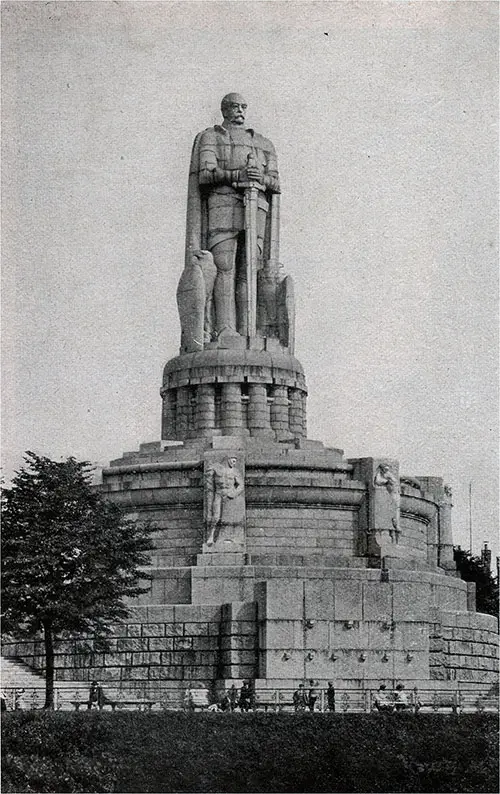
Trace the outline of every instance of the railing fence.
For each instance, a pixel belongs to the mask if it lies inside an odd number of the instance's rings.
[[[333,710],[329,706],[327,690],[317,688],[317,699],[313,708],[306,702],[297,707],[293,701],[294,688],[276,688],[272,689],[258,689],[252,693],[251,710],[273,712],[313,711],[319,713],[330,711],[341,713],[368,713],[376,710],[377,689],[356,690],[352,689],[336,689]],[[451,690],[415,689],[404,690],[407,702],[406,710],[417,712],[439,712],[460,713],[464,712],[499,711],[498,695],[481,692],[471,689]],[[138,693],[136,698],[129,700],[122,690],[106,687],[104,708],[112,704],[112,708],[125,709],[182,710],[185,706],[185,690],[159,690],[143,698]],[[45,701],[45,687],[3,687],[7,710],[32,709],[42,709]],[[86,709],[88,702],[88,690],[80,686],[74,690],[67,688],[54,690],[54,709],[59,710],[71,710],[77,707]],[[394,693],[387,690],[388,703],[393,704]]]

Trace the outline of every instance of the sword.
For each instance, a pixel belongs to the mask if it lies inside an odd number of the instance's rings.
[[[257,283],[258,256],[257,229],[258,197],[259,191],[264,189],[260,182],[250,181],[243,184],[244,190],[245,224],[245,249],[247,285],[247,295],[246,324],[246,336],[256,336]],[[247,167],[257,166],[254,156],[251,152],[247,158]]]

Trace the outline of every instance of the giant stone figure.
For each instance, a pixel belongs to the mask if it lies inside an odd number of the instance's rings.
[[[279,178],[276,154],[272,142],[252,129],[245,127],[246,102],[239,94],[231,93],[222,98],[221,107],[223,122],[198,134],[194,140],[189,177],[186,240],[186,259],[184,281],[191,285],[189,275],[200,252],[212,255],[215,268],[215,279],[210,278],[194,289],[189,285],[189,312],[193,315],[192,298],[197,300],[195,328],[203,322],[203,340],[193,339],[193,333],[184,333],[181,349],[186,353],[221,337],[262,335],[278,337],[284,346],[290,346],[293,335],[293,289],[290,277],[285,278],[279,274]],[[184,310],[184,286],[179,284],[178,302],[183,330],[193,322],[187,319],[188,310]]]

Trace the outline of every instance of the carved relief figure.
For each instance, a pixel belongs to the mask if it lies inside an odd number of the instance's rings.
[[[391,499],[394,509],[394,514],[392,518],[392,528],[389,528],[390,538],[398,544],[401,530],[400,525],[400,482],[398,477],[387,464],[380,464],[376,471],[374,479],[374,485],[378,487],[385,488]]]
[[[191,251],[203,249],[212,253],[216,269],[216,276],[212,290],[206,289],[208,302],[213,297],[213,310],[206,315],[205,340],[216,334],[246,334],[248,315],[248,265],[246,261],[244,193],[249,183],[257,187],[255,231],[259,260],[270,258],[277,245],[278,229],[277,217],[278,209],[279,177],[275,150],[271,141],[249,128],[245,128],[246,101],[238,94],[228,94],[222,99],[221,107],[223,122],[200,133],[194,141],[189,178],[186,245],[186,259],[190,259]],[[273,211],[276,216],[273,224]]]
[[[222,527],[234,528],[243,524],[245,516],[244,483],[243,476],[236,466],[237,461],[236,457],[228,457],[225,461],[211,464],[207,469],[205,476],[205,518],[208,535],[207,540],[207,546],[213,545],[216,539],[216,533],[221,531]]]

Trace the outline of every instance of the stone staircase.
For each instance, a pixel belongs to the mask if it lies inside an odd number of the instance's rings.
[[[12,659],[8,659],[2,656],[0,659],[0,671],[1,685],[3,689],[14,688],[43,688],[45,685],[45,679],[43,675],[34,671],[26,665],[19,661]]]
[[[0,656],[0,678],[1,688],[5,692],[8,709],[25,708],[42,708],[45,697],[45,679],[44,675],[34,670],[16,658],[7,658]],[[88,682],[62,681],[54,680],[54,695],[56,707],[65,708],[71,708],[70,700],[75,699],[80,699],[84,700],[87,696],[89,688]]]
[[[45,701],[45,676],[32,668],[16,657],[7,658],[0,655],[0,686],[5,695],[8,710],[27,709],[42,709]],[[86,705],[88,700],[90,681],[64,681],[54,680],[54,705],[56,710],[73,710],[77,703]],[[104,692],[108,709],[113,701],[121,707],[138,708],[145,708],[148,702],[135,690],[105,685]]]

